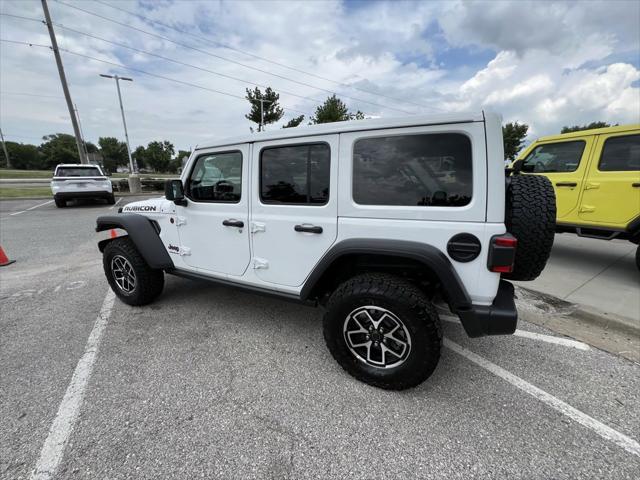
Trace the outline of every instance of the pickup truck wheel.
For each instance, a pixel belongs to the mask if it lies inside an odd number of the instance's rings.
[[[114,205],[115,203],[115,197],[113,193],[107,197],[107,203],[111,205]]]
[[[64,199],[58,198],[54,198],[55,205],[59,208],[62,208],[66,207],[66,202]]]
[[[331,354],[344,370],[359,380],[383,389],[400,390],[417,386],[432,374],[439,360],[442,340],[440,321],[435,308],[422,292],[411,283],[395,276],[383,274],[363,274],[341,284],[333,293],[327,303],[323,323],[324,337]]]
[[[104,250],[103,259],[103,265],[106,276],[113,291],[124,303],[135,306],[145,305],[153,301],[162,291],[164,284],[164,271],[150,268],[133,243],[128,237],[120,237],[108,243]]]
[[[506,207],[505,224],[508,232],[514,235],[518,241],[513,272],[501,275],[506,279],[526,281],[533,280],[538,277],[543,270],[550,255],[553,244],[555,232],[556,208],[555,192],[549,179],[539,175],[515,175],[510,177],[506,195]]]

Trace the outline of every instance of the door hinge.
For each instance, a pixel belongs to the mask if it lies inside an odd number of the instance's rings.
[[[187,224],[187,220],[186,217],[177,216],[176,219],[176,226],[186,225]]]
[[[599,189],[600,185],[600,183],[588,182],[585,185],[585,190],[598,189]]]
[[[595,211],[596,209],[594,206],[584,205],[580,207],[580,213],[590,213]]]
[[[179,255],[182,256],[190,256],[191,254],[191,249],[187,247],[181,246],[180,249]]]
[[[266,226],[264,223],[260,222],[251,222],[251,233],[264,232],[266,231]]]
[[[253,261],[253,268],[256,269],[267,269],[269,265],[268,261],[264,259],[258,258],[254,258]]]

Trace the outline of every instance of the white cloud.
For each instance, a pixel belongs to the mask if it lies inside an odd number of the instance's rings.
[[[312,113],[317,102],[286,94],[282,90],[321,101],[332,92],[342,96],[352,110],[359,109],[372,116],[395,116],[424,111],[492,108],[503,113],[506,119],[529,123],[535,135],[556,132],[563,125],[602,120],[624,123],[638,120],[638,62],[632,65],[629,58],[606,60],[620,54],[640,56],[639,2],[484,2],[375,2],[346,5],[337,0],[324,2],[147,2],[106,0],[112,4],[207,38],[203,42],[92,1],[64,0],[76,6],[211,53],[207,55],[83,13],[52,1],[50,6],[55,23],[206,69],[247,80],[236,81],[134,52],[56,27],[61,48],[239,96],[256,83],[270,85],[281,92],[281,101],[289,110],[285,120],[299,114],[291,109]],[[74,101],[78,105],[86,137],[95,142],[99,136],[123,136],[114,83],[97,75],[109,71],[134,77],[134,83],[122,86],[132,145],[167,138],[183,149],[208,139],[248,132],[247,102],[64,53],[63,57]],[[2,43],[0,47],[0,120],[4,132],[35,138],[56,131],[71,131],[53,57],[49,50]],[[461,78],[460,73],[438,67],[451,48],[494,49],[495,58]],[[1,37],[47,44],[49,39],[43,24],[0,16]],[[0,1],[1,12],[42,18],[40,2],[36,0]],[[222,47],[220,43],[339,82],[323,80]],[[274,73],[277,77],[222,60],[216,55]],[[18,92],[57,96],[48,98],[9,95]],[[353,84],[374,94],[345,87],[339,83]],[[302,85],[280,77],[289,77],[309,85]]]

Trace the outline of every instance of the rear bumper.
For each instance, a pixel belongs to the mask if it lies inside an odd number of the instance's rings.
[[[111,191],[101,190],[103,191],[89,191],[67,192],[58,192],[54,194],[54,199],[62,199],[67,200],[79,198],[100,198],[105,199],[109,198],[113,195]]]
[[[517,322],[517,312],[514,299],[514,288],[512,284],[504,280],[500,280],[499,286],[497,294],[491,306],[486,306],[472,305],[469,309],[459,310],[456,312],[460,319],[465,330],[469,337],[478,337],[488,335],[506,335],[515,333]]]

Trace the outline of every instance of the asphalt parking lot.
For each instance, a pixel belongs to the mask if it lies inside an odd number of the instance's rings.
[[[169,276],[161,299],[148,307],[134,308],[113,300],[104,277],[96,241],[107,233],[95,234],[95,216],[109,212],[110,205],[86,203],[59,210],[45,200],[0,201],[0,244],[16,263],[0,269],[0,479],[40,478],[292,478],[409,478],[636,479],[640,469],[640,364],[567,339],[535,325],[521,322],[519,336],[468,339],[452,317],[443,321],[446,340],[442,360],[434,375],[418,388],[402,392],[381,391],[350,378],[332,359],[321,336],[321,310]]]

